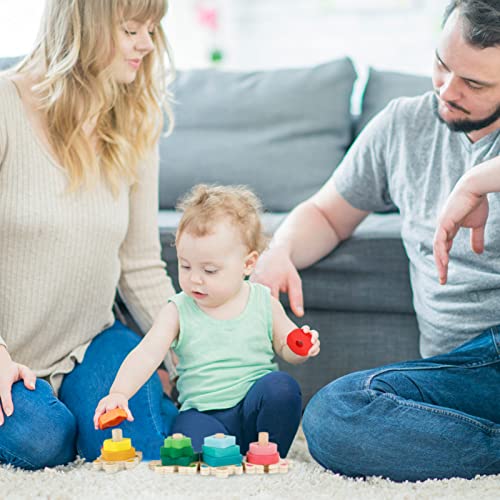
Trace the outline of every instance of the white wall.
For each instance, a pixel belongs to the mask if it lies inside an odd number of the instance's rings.
[[[215,7],[219,12],[220,28],[217,33],[217,45],[224,51],[223,68],[240,69],[311,65],[344,55],[352,56],[360,67],[371,65],[382,69],[429,74],[442,11],[448,0],[170,0],[170,11],[164,23],[173,47],[177,66],[182,69],[210,65],[209,52],[214,38],[209,30],[201,26],[197,17],[197,7]],[[43,0],[0,0],[0,57],[25,53],[33,42],[43,6]]]

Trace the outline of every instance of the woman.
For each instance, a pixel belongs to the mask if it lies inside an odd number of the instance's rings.
[[[155,146],[162,129],[162,106],[171,115],[167,100],[164,55],[170,52],[160,22],[167,10],[167,0],[47,0],[40,31],[34,49],[16,68],[0,76],[0,399],[0,462],[31,469],[68,463],[78,455],[90,460],[97,456],[105,433],[93,431],[92,415],[97,402],[107,393],[120,363],[141,339],[114,318],[112,308],[117,288],[142,330],[149,330],[153,319],[174,291],[161,260],[157,226],[158,156]],[[134,425],[125,424],[124,432],[147,458],[156,455],[177,411],[171,401],[164,395],[158,375],[154,375],[132,401],[136,418]]]

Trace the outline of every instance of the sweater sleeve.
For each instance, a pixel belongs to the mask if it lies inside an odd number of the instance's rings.
[[[175,293],[170,277],[166,274],[166,266],[161,257],[161,247],[158,228],[158,193],[159,159],[157,148],[139,168],[139,178],[135,185],[131,186],[129,197],[129,222],[126,237],[120,249],[121,273],[118,288],[121,297],[137,323],[143,332],[149,330],[161,309]],[[175,375],[175,368],[168,355],[165,361],[169,374]]]
[[[1,173],[7,149],[7,139],[6,124],[7,120],[4,112],[0,108],[0,171]],[[5,342],[0,331],[0,346],[4,346],[7,347]],[[2,99],[4,98],[0,91]]]

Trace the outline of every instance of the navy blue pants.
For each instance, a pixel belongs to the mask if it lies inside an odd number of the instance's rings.
[[[194,450],[200,453],[204,437],[219,433],[235,436],[242,453],[246,453],[251,442],[257,441],[259,432],[268,432],[270,441],[277,443],[281,457],[286,457],[299,425],[301,416],[301,392],[298,383],[287,373],[278,371],[269,373],[254,383],[243,400],[232,408],[221,410],[213,410],[202,412],[192,409],[180,412],[172,427],[172,433],[181,433],[191,438]]]

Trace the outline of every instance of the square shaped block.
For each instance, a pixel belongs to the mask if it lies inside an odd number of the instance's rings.
[[[234,445],[224,448],[217,448],[204,445],[202,447],[203,456],[207,455],[213,457],[225,457],[240,454],[240,449],[239,445]]]
[[[232,446],[236,444],[236,440],[235,436],[226,435],[222,434],[215,434],[215,435],[204,437],[204,445],[215,448],[226,448]]]
[[[203,455],[203,462],[212,467],[218,467],[232,465],[240,465],[242,462],[242,454],[235,455],[226,457],[214,457],[206,455]]]

